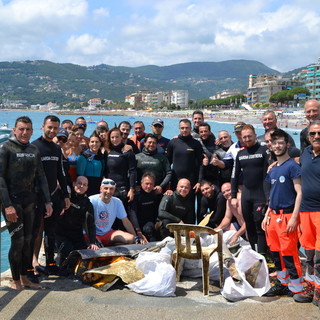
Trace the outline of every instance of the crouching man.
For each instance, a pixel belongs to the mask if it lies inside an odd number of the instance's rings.
[[[116,244],[133,244],[138,238],[133,226],[128,218],[122,202],[119,198],[113,197],[116,188],[116,184],[112,179],[102,179],[100,190],[100,194],[93,195],[89,197],[94,209],[94,217],[96,229],[96,237],[104,246],[108,246]],[[112,226],[116,218],[121,220],[127,232],[119,230],[112,230]]]
[[[74,187],[71,194],[70,205],[69,209],[63,212],[57,219],[57,225],[55,241],[59,256],[59,266],[61,266],[63,262],[70,252],[74,250],[86,249],[99,250],[98,246],[96,245],[95,232],[95,227],[93,213],[93,207],[90,201],[86,195],[86,191],[88,190],[88,179],[83,176],[78,176],[74,184]],[[87,244],[84,237],[83,230],[86,231],[89,244]]]

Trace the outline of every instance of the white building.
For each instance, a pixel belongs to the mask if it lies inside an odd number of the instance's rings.
[[[171,93],[171,103],[175,104],[177,106],[181,106],[179,107],[184,108],[188,107],[188,103],[189,99],[188,91],[186,90],[173,90]]]

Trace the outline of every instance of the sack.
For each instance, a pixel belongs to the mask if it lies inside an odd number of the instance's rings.
[[[127,285],[128,288],[135,292],[144,294],[144,295],[169,297],[170,296],[175,296],[176,284],[176,274],[175,270],[171,264],[171,251],[167,248],[163,248],[159,253],[151,252],[141,252],[138,257],[136,261],[136,267],[144,273],[145,277],[137,282]]]
[[[228,300],[235,301],[249,297],[261,296],[267,292],[270,288],[269,276],[267,264],[265,258],[260,254],[256,252],[250,248],[243,248],[240,253],[238,257],[235,258],[235,265],[238,272],[240,276],[242,281],[236,284],[230,275],[225,281],[223,289],[221,290],[221,294]],[[252,273],[258,272],[254,276],[247,272],[254,264],[258,265],[257,262],[261,261],[261,265],[259,269],[253,270]],[[254,283],[254,286],[253,286],[249,283]]]

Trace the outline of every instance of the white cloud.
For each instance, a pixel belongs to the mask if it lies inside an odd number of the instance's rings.
[[[134,66],[148,64],[167,65],[181,62],[196,61],[219,61],[233,59],[253,59],[285,71],[305,65],[316,60],[320,43],[319,33],[320,25],[320,2],[312,0],[290,0],[276,1],[254,0],[163,0],[159,1],[141,0],[120,0],[110,3],[93,0],[12,0],[0,4],[0,60],[47,59],[59,62],[72,62],[87,65],[103,63],[109,64]]]

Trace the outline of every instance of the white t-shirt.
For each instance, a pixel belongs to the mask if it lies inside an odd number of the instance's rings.
[[[94,209],[94,215],[96,230],[97,235],[101,236],[105,234],[110,231],[114,222],[116,218],[122,219],[128,216],[121,200],[112,196],[109,203],[103,202],[100,197],[100,193],[89,197]]]

